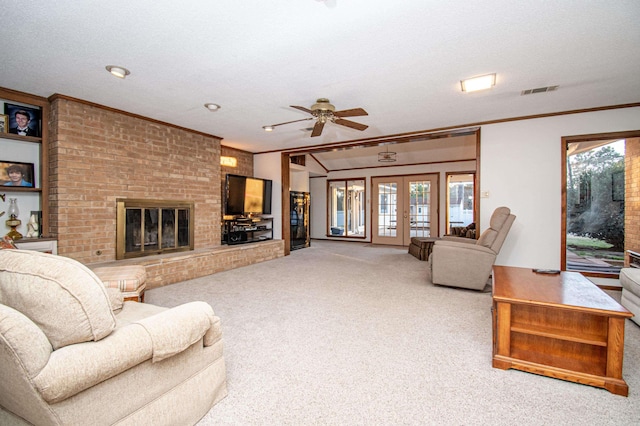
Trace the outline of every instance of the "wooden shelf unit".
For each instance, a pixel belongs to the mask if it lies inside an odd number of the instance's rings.
[[[535,273],[531,269],[499,266],[495,266],[493,276],[493,367],[503,369],[511,368],[556,378],[604,388],[615,394],[628,396],[628,386],[622,377],[625,319],[634,316],[604,292],[579,273],[565,272],[553,275]]]
[[[20,194],[31,193],[39,194],[39,209],[41,213],[40,232],[44,237],[48,237],[50,233],[49,214],[49,136],[48,131],[49,109],[49,101],[45,98],[5,88],[0,87],[0,101],[10,103],[23,104],[28,107],[41,110],[41,137],[23,136],[7,133],[0,133],[0,150],[3,154],[1,160],[7,162],[13,161],[34,163],[38,168],[38,179],[34,184],[34,188],[25,188],[4,186],[0,187],[0,192],[5,193],[7,199],[16,194],[21,212],[20,217],[25,227],[30,213],[20,205]],[[12,142],[38,145],[38,151],[37,158],[14,158],[7,147]],[[4,114],[4,108],[1,109],[0,114]]]

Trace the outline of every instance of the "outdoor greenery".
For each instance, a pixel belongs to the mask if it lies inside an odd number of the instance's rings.
[[[610,145],[576,154],[568,157],[567,202],[567,232],[574,235],[603,241],[610,244],[613,249],[624,250],[624,156],[619,153]]]

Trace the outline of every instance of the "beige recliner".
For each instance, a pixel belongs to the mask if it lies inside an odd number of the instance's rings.
[[[185,425],[194,424],[204,416],[215,403],[226,396],[226,377],[220,321],[206,302],[191,302],[169,309],[144,303],[124,302],[118,289],[107,289],[93,272],[80,263],[65,257],[25,250],[0,250],[0,425]]]
[[[435,242],[429,261],[430,262],[431,278],[433,284],[481,290],[485,288],[492,271],[492,267],[499,252],[515,219],[515,215],[511,214],[510,209],[506,207],[499,207],[494,212],[490,220],[490,227],[481,234],[478,240],[460,237],[445,237]]]

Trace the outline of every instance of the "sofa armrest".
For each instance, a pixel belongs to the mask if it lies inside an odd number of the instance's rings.
[[[140,320],[135,323],[143,326],[150,336],[153,350],[152,361],[157,362],[181,352],[204,337],[206,333],[213,325],[215,316],[210,305],[204,302],[198,301],[184,304]]]
[[[445,235],[439,240],[437,241],[446,241],[457,242],[466,244],[475,245],[478,241],[475,239],[459,236]]]
[[[466,253],[474,253],[472,252],[482,253],[482,252],[491,254],[496,255],[496,253],[491,249],[481,245],[477,245],[475,240],[470,239],[462,237],[453,237],[454,239],[449,238],[436,241],[434,247],[436,246],[445,247],[456,250],[463,250],[468,252]]]
[[[97,342],[92,341],[66,346],[57,350],[52,353],[47,364],[34,379],[34,383],[44,399],[50,403],[59,402],[150,359],[155,362],[181,352],[192,344],[203,338],[208,331],[217,327],[218,334],[213,333],[208,337],[212,343],[220,339],[221,334],[219,325],[211,307],[206,302],[191,302],[161,312],[117,329],[108,336]]]
[[[496,257],[496,253],[487,247],[459,242],[449,241],[437,241],[433,248],[431,256],[431,275],[432,283],[451,286],[478,289],[484,288],[486,282],[491,273],[492,267]]]

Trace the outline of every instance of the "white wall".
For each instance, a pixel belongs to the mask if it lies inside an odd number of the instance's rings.
[[[292,191],[309,192],[309,172],[302,166],[294,164],[290,164],[290,190]]]
[[[508,206],[517,217],[497,260],[500,265],[560,269],[561,217],[561,137],[568,136],[635,130],[640,129],[640,108],[627,108],[616,110],[611,110],[519,121],[482,126],[481,133],[481,156],[480,185],[481,191],[489,191],[489,197],[480,199],[481,215],[480,229],[486,229],[491,213],[497,206]]]
[[[497,260],[498,264],[513,266],[549,268],[560,268],[561,194],[561,138],[567,136],[636,130],[640,129],[640,108],[636,107],[517,121],[481,126],[481,150],[480,191],[489,191],[489,197],[480,199],[480,230],[488,226],[490,215],[497,206],[508,206],[517,217]],[[255,176],[274,180],[273,210],[275,237],[281,238],[281,198],[280,153],[254,155]],[[312,223],[311,238],[324,238],[326,233],[326,179],[312,177],[309,184],[312,200],[311,217]],[[459,165],[455,168],[418,166],[377,169],[378,175],[410,174],[437,171],[441,173],[440,188],[444,185],[444,172],[474,170],[468,163]],[[361,170],[330,175],[332,177],[356,177],[371,176]],[[446,212],[444,197],[441,193],[440,212]],[[440,232],[444,231],[444,218],[441,213]],[[370,213],[370,200],[367,200],[367,212]]]
[[[266,154],[254,155],[254,177],[273,180],[272,193],[272,204],[273,230],[273,235],[274,239],[282,239],[282,203],[282,198],[281,194],[282,190],[281,167],[281,153],[270,153]]]

